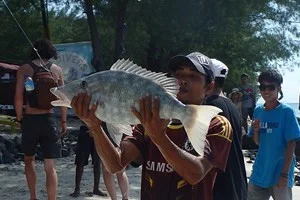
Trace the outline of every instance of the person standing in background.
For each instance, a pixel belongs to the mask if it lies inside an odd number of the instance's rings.
[[[24,153],[25,173],[30,195],[30,199],[33,200],[37,199],[37,177],[35,169],[35,157],[37,145],[40,144],[42,150],[44,161],[44,169],[46,173],[46,185],[48,200],[56,200],[58,180],[54,162],[54,158],[61,157],[61,143],[60,138],[66,133],[67,129],[66,123],[67,121],[67,108],[61,107],[61,116],[60,129],[52,108],[47,109],[38,107],[31,105],[28,96],[24,114],[23,111],[23,100],[25,77],[32,77],[33,81],[38,72],[43,72],[48,73],[49,71],[57,83],[58,87],[64,85],[64,79],[62,69],[58,66],[49,62],[49,58],[56,57],[56,49],[48,39],[40,39],[33,43],[34,48],[31,49],[31,61],[21,66],[17,73],[17,78],[15,96],[15,108],[17,121],[21,124],[22,134],[22,145]],[[51,94],[49,91],[44,90],[42,93]],[[46,69],[47,65],[50,68]]]
[[[248,116],[252,119],[254,109],[256,106],[256,92],[253,86],[248,83],[248,78],[249,78],[247,74],[244,73],[240,76],[241,80],[241,84],[239,87],[239,91],[243,93],[242,100],[242,124],[247,134],[248,130]]]
[[[101,160],[97,153],[93,136],[91,132],[86,125],[81,125],[79,132],[77,145],[75,162],[76,166],[75,187],[75,191],[69,195],[75,197],[80,197],[80,184],[84,169],[84,166],[88,165],[89,154],[91,155],[93,167],[94,179],[94,187],[92,192],[85,192],[90,196],[96,195],[104,197],[108,196],[99,189],[101,169],[101,165],[102,165],[103,174],[102,172],[104,183],[111,199],[112,200],[117,200],[117,196],[114,178],[114,175],[110,174],[105,167],[101,162]],[[126,174],[125,170],[124,170],[116,174],[122,196],[122,200],[128,199],[128,178]],[[115,146],[117,149],[118,147],[110,136],[106,127],[104,123],[103,128],[110,140]]]
[[[109,172],[108,171],[105,167],[103,163],[102,165],[104,182],[108,192],[111,199],[112,200],[117,200],[117,197],[116,186],[114,178],[115,176],[117,177],[117,181],[121,192],[122,200],[128,200],[128,191],[129,183],[127,175],[125,171],[125,169],[119,172],[114,175]]]
[[[215,183],[213,190],[213,200],[223,200],[225,196],[226,199],[235,200],[247,200],[247,180],[246,171],[245,167],[243,154],[241,146],[242,130],[242,123],[240,115],[236,107],[231,100],[224,96],[223,92],[223,88],[228,72],[228,68],[225,64],[220,61],[216,59],[211,59],[214,71],[215,77],[215,84],[213,90],[208,94],[206,99],[205,104],[215,106],[219,108],[224,112],[219,113],[228,119],[232,127],[233,133],[233,137],[231,146],[226,167],[225,171],[218,173],[216,178]]]
[[[238,88],[233,88],[231,93],[228,96],[230,100],[234,103],[238,110],[240,115],[241,118],[242,116],[242,100],[241,102],[243,94],[241,92],[240,93]]]
[[[264,104],[256,107],[254,111],[252,126],[250,128],[249,136],[253,138],[254,142],[259,146],[257,155],[250,178],[248,190],[248,200],[256,200],[269,199],[270,196],[277,200],[292,200],[292,187],[294,184],[294,170],[296,162],[294,153],[296,145],[296,141],[300,139],[300,131],[298,121],[292,108],[287,104],[279,102],[279,93],[281,96],[281,84],[283,83],[283,79],[281,75],[277,70],[270,69],[261,73],[258,78],[260,93],[265,102]]]
[[[102,161],[103,177],[104,183],[110,196],[111,200],[117,200],[117,194],[116,190],[115,177],[117,178],[118,185],[121,193],[122,199],[123,200],[128,200],[129,181],[126,173],[126,169],[124,169],[119,172],[115,174],[112,174],[108,171]],[[120,151],[120,144],[116,144],[117,141],[114,141],[114,140],[111,136],[107,128],[106,123],[103,123],[103,129],[112,144],[113,144],[117,151]],[[125,136],[124,134],[122,138]]]
[[[76,154],[75,162],[76,166],[75,184],[75,188],[74,192],[70,194],[70,196],[75,197],[81,196],[80,195],[80,184],[84,169],[84,166],[88,165],[89,156],[91,155],[93,167],[94,183],[93,191],[86,193],[91,196],[96,195],[105,197],[108,196],[99,189],[99,188],[101,169],[101,161],[97,153],[94,145],[94,141],[92,135],[86,125],[82,125],[81,127],[80,125],[79,133],[77,141]]]

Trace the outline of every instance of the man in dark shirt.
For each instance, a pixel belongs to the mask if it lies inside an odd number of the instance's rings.
[[[175,119],[170,122],[159,118],[159,99],[155,97],[152,103],[151,96],[141,97],[139,101],[140,107],[139,112],[133,108],[132,111],[140,121],[141,125],[133,127],[133,135],[124,139],[121,143],[120,148],[120,152],[115,149],[104,132],[101,126],[103,124],[94,114],[98,106],[94,104],[90,110],[88,106],[92,97],[86,94],[79,94],[73,98],[71,104],[76,114],[89,126],[93,133],[97,150],[105,166],[111,173],[115,173],[123,169],[130,163],[137,160],[141,160],[143,169],[142,172],[141,200],[167,199],[165,200],[186,199],[190,199],[213,200],[212,194],[214,182],[218,171],[224,171],[226,167],[227,161],[232,139],[232,132],[231,125],[225,117],[218,115],[211,120],[205,142],[205,146],[203,155],[198,155],[191,144],[181,122]],[[210,59],[201,53],[195,52],[185,56],[176,56],[170,60],[169,67],[179,84],[179,91],[177,95],[178,99],[185,104],[201,105],[203,103],[205,96],[213,87],[214,76]]]
[[[228,69],[226,65],[220,61],[215,59],[211,59],[214,67],[215,79],[215,86],[211,93],[206,100],[206,104],[216,106],[224,111],[219,115],[225,116],[231,124],[233,131],[233,140],[231,146],[227,164],[226,169],[224,173],[218,173],[215,183],[213,194],[215,200],[223,200],[225,196],[226,199],[235,200],[247,200],[247,180],[241,144],[242,131],[241,120],[237,109],[230,99],[225,97],[222,91],[223,86],[228,73]]]
[[[94,145],[94,141],[90,133],[88,128],[84,125],[80,126],[78,138],[77,142],[76,155],[75,161],[76,167],[75,184],[75,188],[74,192],[70,194],[70,196],[75,197],[79,197],[80,195],[80,186],[81,180],[84,170],[84,166],[88,165],[89,161],[88,162],[90,154],[91,155],[93,167],[94,183],[94,187],[92,192],[87,192],[90,196],[95,195],[93,194],[100,196],[107,196],[106,194],[102,192],[99,188],[101,169],[101,161],[97,153]]]

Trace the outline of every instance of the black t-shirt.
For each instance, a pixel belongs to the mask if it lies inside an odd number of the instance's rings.
[[[241,120],[239,113],[237,109],[230,99],[218,95],[214,95],[206,99],[206,104],[215,106],[223,110],[223,112],[218,114],[226,117],[232,125],[233,133],[233,139],[227,163],[226,169],[224,173],[218,173],[215,183],[213,194],[214,196],[213,200],[224,200],[224,197],[229,200],[247,200],[247,180],[245,167],[241,144],[242,131]]]

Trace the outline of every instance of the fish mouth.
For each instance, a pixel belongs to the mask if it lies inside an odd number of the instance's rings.
[[[66,95],[61,92],[58,87],[54,87],[50,89],[50,92],[58,98],[58,100],[63,101],[61,102],[65,102],[69,104],[71,103],[70,101],[66,96]]]

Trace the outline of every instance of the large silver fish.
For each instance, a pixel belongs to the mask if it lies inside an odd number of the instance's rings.
[[[95,73],[86,77],[73,81],[63,86],[56,88],[52,88],[51,92],[59,99],[52,102],[52,106],[61,106],[70,107],[70,103],[73,97],[80,92],[86,92],[92,95],[91,105],[98,101],[98,106],[95,114],[97,118],[107,123],[107,127],[113,127],[110,129],[121,130],[116,127],[141,123],[131,112],[131,106],[139,110],[138,98],[150,94],[153,99],[156,95],[160,100],[160,118],[165,119],[177,119],[181,121],[187,133],[189,140],[199,155],[203,154],[205,139],[211,119],[221,111],[220,109],[212,106],[208,106],[186,105],[177,100],[176,96],[178,92],[178,85],[176,79],[172,77],[168,77],[163,73],[158,73],[152,72],[138,66],[131,61],[122,59],[113,64],[110,70]]]

